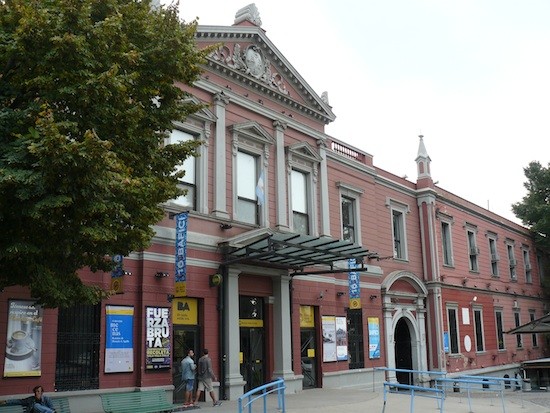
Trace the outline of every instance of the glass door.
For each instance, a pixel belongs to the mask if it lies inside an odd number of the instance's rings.
[[[307,329],[301,328],[301,367],[303,378],[303,389],[317,387],[316,367],[317,363],[316,350],[316,329]]]
[[[264,384],[265,384],[264,362],[264,333],[263,328],[240,328],[240,337],[242,358],[241,369],[241,374],[246,382],[245,387],[245,392],[246,392]]]

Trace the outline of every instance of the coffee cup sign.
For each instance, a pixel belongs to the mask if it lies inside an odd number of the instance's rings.
[[[11,338],[11,351],[14,353],[19,353],[23,352],[28,349],[27,348],[27,339],[28,335],[25,331],[17,330],[12,333]]]

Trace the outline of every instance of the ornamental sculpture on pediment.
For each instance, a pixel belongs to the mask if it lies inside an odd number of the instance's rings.
[[[255,45],[250,45],[243,51],[240,44],[235,44],[231,54],[226,45],[219,48],[211,54],[211,58],[232,68],[240,71],[264,83],[277,90],[284,95],[288,95],[289,93],[280,74],[272,72],[270,61],[266,59],[260,48]]]

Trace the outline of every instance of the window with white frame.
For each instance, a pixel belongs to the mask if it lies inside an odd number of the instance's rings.
[[[184,177],[180,178],[178,187],[186,191],[185,194],[171,201],[172,202],[178,205],[192,210],[196,210],[196,197],[197,193],[196,178],[196,158],[192,156],[188,156],[181,165],[176,168],[178,172],[182,170],[185,171]],[[197,138],[194,135],[178,129],[173,129],[167,143],[172,144],[194,140]]]
[[[443,265],[448,266],[453,266],[452,242],[451,223],[446,221],[441,220],[441,228],[443,260]]]
[[[498,350],[504,350],[505,348],[504,332],[503,325],[503,310],[499,308],[500,309],[495,309],[495,320],[496,324],[497,342],[497,346]]]
[[[242,151],[238,151],[237,156],[237,203],[235,207],[235,216],[237,220],[251,224],[258,224],[259,220],[258,207],[256,188],[259,175],[258,171],[259,165],[259,161],[257,156]]]
[[[319,155],[318,150],[305,141],[301,141],[286,147],[287,163],[288,195],[289,217],[291,229],[295,232],[314,236],[318,235],[318,205],[320,201],[318,198],[317,192],[319,169],[323,158]],[[284,194],[278,194],[279,197]]]
[[[538,337],[536,333],[534,333],[531,335],[532,339],[532,346],[534,347],[538,347]],[[536,319],[535,314],[535,310],[530,310],[529,312],[530,322],[532,322]]]
[[[260,125],[253,120],[231,125],[228,128],[232,134],[231,168],[233,189],[231,202],[233,218],[242,222],[262,226],[268,226],[268,215],[264,206],[269,202],[269,192],[267,183],[269,166],[267,156],[269,149],[275,142],[272,136]]]
[[[516,328],[520,326],[521,324],[520,314],[519,310],[514,310],[514,318],[515,326]],[[518,348],[522,348],[523,346],[523,341],[522,334],[516,334],[516,347]]]
[[[342,221],[342,239],[351,241],[355,242],[356,227],[355,220],[355,200],[344,196],[342,196],[341,199]]]
[[[529,249],[525,247],[522,249],[525,272],[525,282],[528,283],[532,283],[532,272],[530,259],[529,250]]]
[[[499,277],[498,263],[500,259],[498,254],[497,247],[497,239],[495,235],[489,235],[488,237],[490,257],[491,263],[491,275],[495,277]]]
[[[341,182],[337,182],[340,191],[341,211],[342,233],[342,239],[348,240],[361,245],[361,234],[359,230],[360,226],[360,196],[363,191],[350,185]]]
[[[513,243],[509,242],[506,245],[508,259],[510,279],[514,281],[518,280],[517,279],[516,266],[516,262]]]
[[[391,215],[392,231],[393,253],[395,259],[408,260],[408,253],[406,233],[406,216],[410,210],[408,205],[399,202],[388,198],[385,203],[389,207]]]
[[[473,311],[474,315],[475,337],[476,352],[482,352],[485,350],[484,345],[483,316],[481,308],[474,308]]]
[[[478,261],[479,249],[477,246],[476,236],[477,230],[476,226],[466,225],[467,237],[468,250],[469,262],[469,270],[473,272],[479,272]]]
[[[449,336],[449,346],[450,354],[457,354],[460,352],[459,341],[458,318],[458,306],[447,306],[447,316]]]
[[[305,234],[310,234],[308,207],[308,178],[306,173],[293,169],[291,173],[292,212],[293,214],[293,230],[298,233]]]

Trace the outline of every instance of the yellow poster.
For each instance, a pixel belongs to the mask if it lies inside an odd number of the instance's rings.
[[[315,326],[314,314],[314,310],[313,306],[300,306],[300,327],[305,328],[314,328]]]
[[[198,325],[198,303],[197,299],[193,298],[181,298],[175,297],[172,301],[172,321],[173,325]]]

